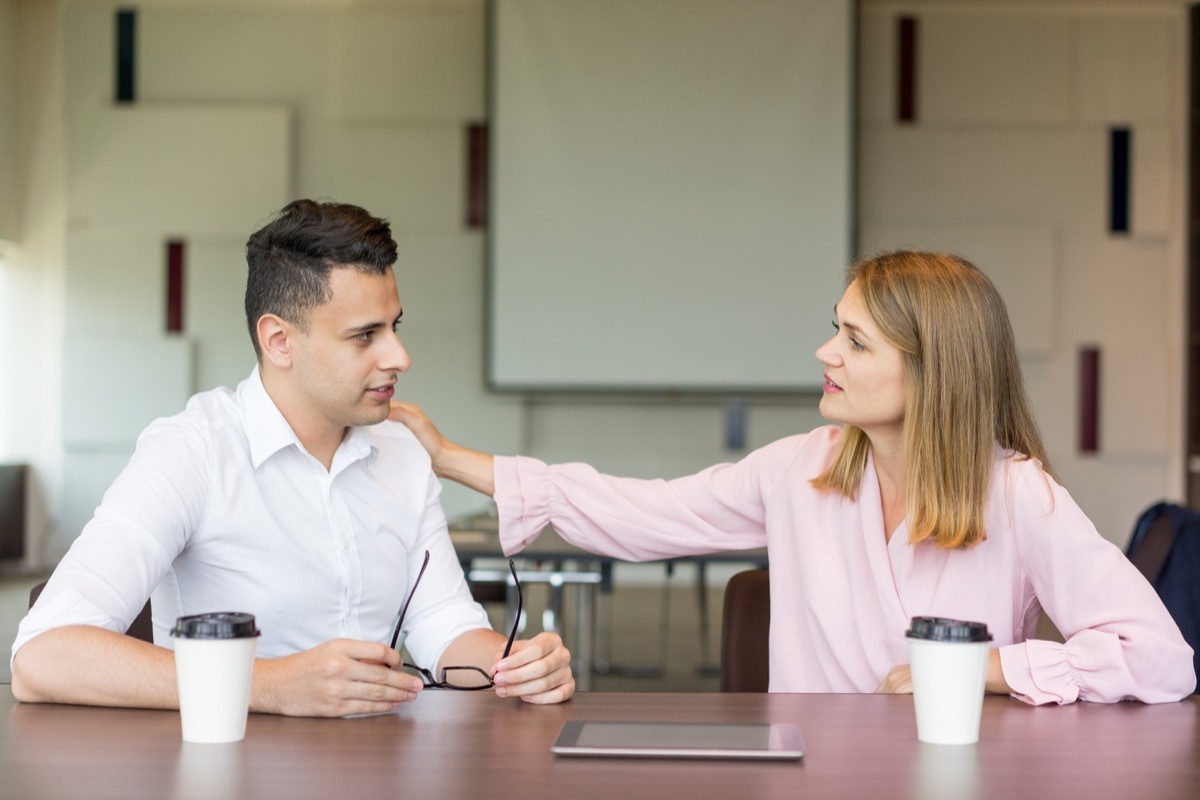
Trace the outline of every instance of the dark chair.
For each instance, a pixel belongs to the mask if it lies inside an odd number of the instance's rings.
[[[769,680],[769,639],[770,605],[769,571],[764,568],[737,573],[729,581],[725,589],[721,644],[719,689],[723,692],[767,692]]]
[[[1157,581],[1175,541],[1175,522],[1170,506],[1159,504],[1150,509],[1136,525],[1127,553],[1129,559],[1152,585]]]
[[[1145,510],[1137,521],[1125,554],[1153,586],[1194,652],[1193,663],[1196,674],[1200,680],[1200,510],[1162,501]],[[1200,685],[1195,693],[1200,694]]]
[[[131,624],[125,634],[150,643],[154,641],[151,617],[151,604],[149,600]],[[42,581],[31,588],[29,599],[29,607],[32,607],[46,585],[46,581]]]

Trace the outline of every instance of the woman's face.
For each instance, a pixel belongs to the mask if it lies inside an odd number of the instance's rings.
[[[902,352],[883,337],[862,302],[857,283],[852,282],[835,308],[835,335],[816,351],[817,358],[825,365],[823,395],[820,404],[820,413],[830,421],[857,426],[870,435],[899,435],[904,418],[906,389]]]

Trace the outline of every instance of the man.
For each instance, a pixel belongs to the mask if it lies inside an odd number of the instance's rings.
[[[259,364],[234,392],[225,387],[195,395],[181,414],[153,422],[139,438],[136,451],[20,626],[13,648],[13,694],[21,701],[171,708],[178,705],[169,630],[179,615],[230,610],[254,613],[261,633],[251,688],[251,710],[292,715],[330,716],[387,711],[418,696],[425,682],[400,667],[400,655],[387,644],[390,625],[429,555],[428,564],[405,614],[406,646],[415,663],[437,675],[443,666],[474,665],[493,677],[496,693],[538,703],[563,702],[575,692],[569,653],[555,633],[517,642],[503,659],[507,638],[489,629],[484,610],[472,600],[448,535],[428,457],[409,430],[387,420],[397,378],[411,363],[395,331],[402,314],[392,269],[397,254],[388,223],[355,206],[298,199],[247,241],[246,316]],[[122,635],[153,590],[155,645]]]

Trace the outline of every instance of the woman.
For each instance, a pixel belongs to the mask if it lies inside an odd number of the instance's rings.
[[[413,428],[431,455],[436,473],[496,497],[505,551],[520,551],[548,522],[566,540],[588,550],[628,560],[650,560],[711,551],[768,546],[771,570],[770,690],[782,692],[910,692],[905,631],[912,616],[938,616],[986,622],[994,638],[987,678],[988,692],[1013,693],[1031,703],[1137,699],[1147,702],[1177,701],[1196,687],[1191,650],[1152,588],[1116,547],[1104,540],[1054,477],[1026,397],[1007,311],[991,282],[971,264],[952,255],[895,251],[851,266],[848,287],[835,309],[835,335],[816,352],[826,369],[820,413],[835,424],[766,445],[735,464],[722,464],[671,482],[608,477],[583,464],[549,466],[535,459],[493,457],[448,443],[414,405],[395,404],[392,416]],[[1043,608],[1066,638],[1065,644],[1031,639]]]

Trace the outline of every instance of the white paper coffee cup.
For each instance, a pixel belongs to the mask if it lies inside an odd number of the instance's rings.
[[[224,743],[241,741],[245,736],[251,679],[258,635],[254,615],[237,612],[217,612],[179,617],[172,632],[183,740],[196,743]]]
[[[918,737],[920,741],[933,744],[970,744],[978,742],[991,639],[985,623],[915,616],[907,633]]]

